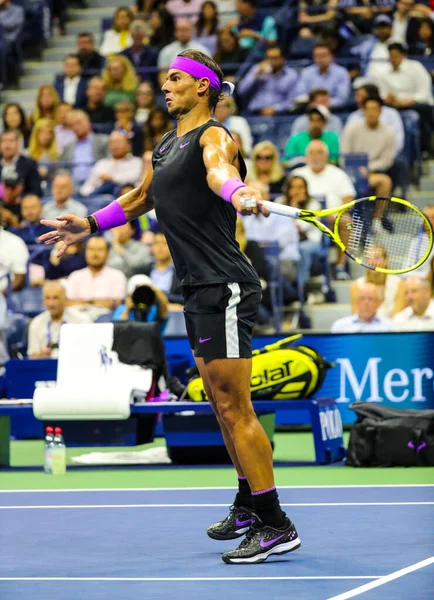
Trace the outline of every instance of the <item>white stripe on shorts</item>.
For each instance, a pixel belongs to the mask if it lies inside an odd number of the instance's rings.
[[[228,286],[231,292],[231,296],[229,300],[228,305],[225,311],[225,324],[226,346],[226,354],[227,358],[239,358],[239,347],[238,326],[237,307],[241,300],[240,293],[240,287],[238,283],[230,283]]]

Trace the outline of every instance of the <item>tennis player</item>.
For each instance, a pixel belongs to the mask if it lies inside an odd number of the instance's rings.
[[[228,540],[247,535],[237,549],[222,554],[225,563],[261,563],[271,555],[288,553],[301,545],[294,525],[282,510],[274,483],[271,445],[254,412],[250,396],[252,330],[261,296],[261,287],[257,274],[241,252],[235,239],[236,213],[249,214],[259,211],[265,213],[259,192],[242,183],[246,173],[244,161],[227,129],[211,117],[216,105],[223,95],[232,93],[233,85],[223,81],[222,71],[216,63],[201,52],[188,50],[178,55],[170,66],[163,89],[169,113],[177,120],[177,128],[166,134],[153,152],[153,169],[138,187],[89,217],[82,218],[69,214],[60,215],[57,220],[41,222],[56,229],[39,238],[47,244],[63,241],[58,254],[63,254],[68,246],[92,234],[120,226],[155,208],[159,223],[166,236],[185,299],[184,312],[189,341],[210,402],[218,419],[227,449],[238,474],[239,489],[228,516],[208,529],[208,535],[214,539]]]

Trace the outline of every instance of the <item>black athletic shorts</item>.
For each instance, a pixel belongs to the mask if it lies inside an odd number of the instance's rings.
[[[225,283],[205,286],[184,286],[183,291],[185,300],[184,311],[187,333],[192,350],[196,356],[209,360],[220,358],[250,358],[252,354],[251,342],[252,338],[252,331],[262,294],[261,285],[252,283]]]

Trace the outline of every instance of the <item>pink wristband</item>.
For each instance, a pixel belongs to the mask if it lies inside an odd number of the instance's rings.
[[[232,196],[238,189],[242,187],[246,187],[246,184],[239,179],[235,178],[231,178],[224,183],[221,189],[220,196],[227,202],[232,203]]]
[[[113,201],[107,206],[99,210],[92,215],[96,220],[98,225],[98,229],[102,232],[110,229],[116,227],[123,225],[127,223],[127,219],[123,209],[118,201]]]

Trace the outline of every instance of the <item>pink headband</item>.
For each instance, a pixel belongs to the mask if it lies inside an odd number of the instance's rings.
[[[169,69],[177,69],[186,73],[197,79],[206,78],[210,81],[210,86],[215,89],[222,92],[227,95],[232,95],[235,87],[232,83],[225,81],[221,84],[217,74],[205,65],[187,57],[177,56],[171,64]]]

